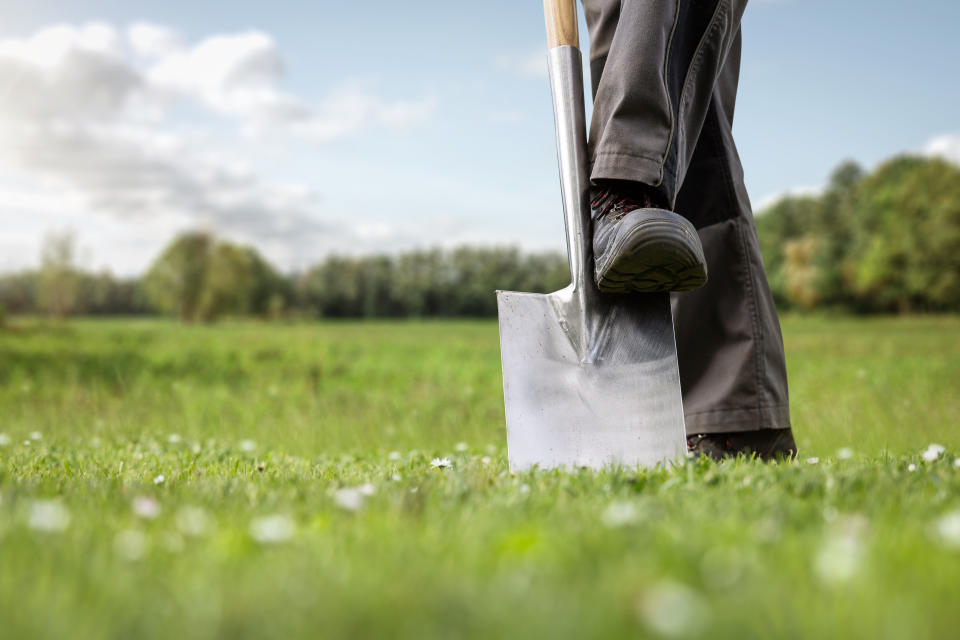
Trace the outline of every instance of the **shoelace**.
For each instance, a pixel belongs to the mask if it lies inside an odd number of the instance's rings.
[[[653,208],[658,205],[646,194],[642,194],[641,199],[636,199],[623,196],[614,192],[608,187],[597,192],[590,202],[591,210],[596,212],[594,217],[598,218],[611,213],[615,215],[615,219],[619,219],[631,211],[642,208]]]

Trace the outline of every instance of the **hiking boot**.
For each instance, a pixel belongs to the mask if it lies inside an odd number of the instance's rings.
[[[698,434],[687,437],[688,450],[695,455],[706,455],[718,461],[743,454],[749,457],[754,456],[765,461],[776,459],[796,458],[797,449],[791,429],[769,429],[753,431],[711,434]]]
[[[601,186],[595,189],[591,201],[591,215],[593,222],[593,245],[596,283],[600,291],[606,293],[656,292],[661,291],[690,291],[703,285],[707,278],[706,263],[700,239],[693,225],[683,217],[660,206],[648,188],[639,183],[618,183],[614,186]]]

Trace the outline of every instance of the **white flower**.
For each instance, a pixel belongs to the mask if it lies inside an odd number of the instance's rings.
[[[141,496],[134,499],[132,503],[132,509],[135,515],[144,519],[154,519],[160,514],[160,505],[154,498],[146,496]]]
[[[253,452],[256,448],[256,444],[253,440],[249,439],[243,439],[239,444],[240,449],[245,452]]]
[[[116,553],[120,556],[129,561],[138,561],[144,554],[147,546],[145,537],[143,533],[137,530],[129,529],[118,532],[114,539],[113,545]]]
[[[156,485],[160,485],[164,483],[165,482],[165,478],[163,474],[160,474],[155,477],[154,476],[153,483]]]
[[[5,446],[9,445],[11,441],[10,437],[6,434],[4,433],[0,433],[0,446]]]
[[[262,544],[275,544],[285,542],[292,538],[295,532],[295,524],[289,517],[279,514],[276,514],[255,519],[250,523],[249,530],[250,534],[253,539]]]
[[[859,570],[863,556],[863,539],[867,525],[866,519],[861,516],[848,516],[837,520],[832,533],[827,536],[815,558],[814,567],[823,582],[834,584],[848,581],[856,575]]]
[[[37,431],[32,431],[29,436],[31,440],[36,441],[40,440],[43,437],[41,432]]]
[[[912,463],[908,465],[907,469],[910,473],[911,472],[915,471],[917,467],[916,466],[916,465]]]
[[[30,506],[28,518],[28,526],[32,529],[45,532],[59,532],[65,530],[69,524],[70,520],[70,512],[57,500],[35,500]]]
[[[391,451],[388,456],[389,461],[398,461],[401,459],[401,455],[399,451]]]
[[[960,468],[960,457],[959,457],[955,459],[953,464],[954,468]]]
[[[923,453],[921,454],[923,459],[927,462],[934,462],[940,458],[945,451],[945,447],[935,443],[931,443]]]
[[[692,635],[705,626],[709,605],[696,591],[680,583],[665,581],[651,587],[637,602],[637,612],[645,623],[658,633],[664,636],[672,637]]]
[[[433,468],[447,468],[452,466],[452,463],[450,459],[443,457],[445,458],[433,458],[430,463]]]
[[[601,519],[604,524],[610,528],[625,526],[636,522],[639,518],[639,511],[633,502],[619,501],[608,505],[601,515]]]
[[[489,465],[492,461],[492,458],[489,456],[483,456],[481,459],[481,463],[485,465]]]
[[[469,449],[467,443],[463,442],[460,442],[455,445],[455,450],[458,452],[465,452]]]
[[[212,519],[204,509],[194,506],[184,506],[177,511],[176,520],[176,524],[179,531],[184,535],[191,537],[196,537],[203,536],[214,527],[214,523]]]
[[[402,480],[402,476],[398,474],[394,474],[391,476],[391,480],[395,482],[398,482]]]
[[[365,483],[359,486],[358,489],[362,495],[367,496],[372,496],[376,490],[374,485],[370,483]]]
[[[334,493],[334,501],[339,507],[345,510],[355,512],[360,510],[365,506],[366,496],[361,492],[359,488],[352,487],[338,489]]]
[[[948,546],[958,549],[960,549],[960,509],[941,516],[934,524],[934,529],[939,538]]]
[[[836,457],[841,460],[846,460],[850,459],[855,455],[852,449],[848,447],[843,447],[836,452]]]
[[[171,444],[177,444],[181,442],[181,437],[179,434],[173,433],[168,436],[168,442]]]
[[[814,465],[819,463],[819,458],[817,457],[810,457],[806,459],[806,463]]]

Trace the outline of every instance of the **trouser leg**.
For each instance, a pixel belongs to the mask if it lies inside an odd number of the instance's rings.
[[[673,295],[682,392],[688,434],[790,428],[786,374],[782,339],[773,301],[764,273],[751,208],[743,182],[743,172],[731,132],[740,62],[740,35],[738,27],[730,35],[706,98],[702,88],[693,102],[703,103],[702,109],[689,107],[680,121],[688,123],[682,152],[665,153],[658,166],[636,149],[650,149],[663,142],[664,132],[656,129],[659,116],[644,120],[641,106],[602,107],[598,116],[596,105],[591,130],[591,154],[595,159],[592,178],[628,179],[652,184],[652,167],[668,178],[670,166],[678,168],[673,198],[677,207],[698,229],[707,259],[709,276],[706,286],[693,292]],[[614,75],[608,75],[608,63],[620,32],[621,7],[639,4],[628,0],[583,0],[590,33],[590,63],[595,104],[601,101],[601,90],[621,101],[638,92],[629,86],[634,80],[618,66]],[[652,65],[642,58],[634,60],[636,76],[646,82],[662,68],[663,57],[652,56]],[[609,123],[618,112],[637,116],[610,128]],[[663,102],[663,95],[655,92],[640,105]],[[702,111],[697,128],[690,125],[691,113]],[[632,25],[628,32],[642,37],[642,24]],[[669,3],[643,3],[650,11]],[[617,157],[616,149],[634,150]],[[631,51],[643,46],[636,45],[621,47]],[[716,14],[718,3],[698,3],[711,5]],[[623,139],[611,138],[614,129]],[[662,21],[652,30],[662,31]],[[742,6],[736,14],[738,24]]]
[[[672,205],[682,182],[707,112],[715,83],[737,31],[747,0],[583,0],[591,38],[591,69],[594,82],[594,105],[589,144],[593,180],[611,179],[637,181],[657,188]]]
[[[786,370],[780,326],[764,270],[751,208],[744,184],[742,167],[731,132],[739,71],[740,42],[738,33],[724,67],[718,78],[689,167],[677,198],[677,208],[697,227],[706,256],[709,276],[706,285],[696,291],[672,295],[687,434],[730,432],[790,428]]]

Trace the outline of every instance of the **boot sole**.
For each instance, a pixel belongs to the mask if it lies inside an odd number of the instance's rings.
[[[596,260],[595,280],[600,291],[606,293],[643,293],[669,291],[683,292],[700,288],[707,280],[706,263],[701,243],[693,225],[681,216],[669,211],[657,209],[642,209],[627,214],[639,218],[628,232],[617,238],[601,258]]]

